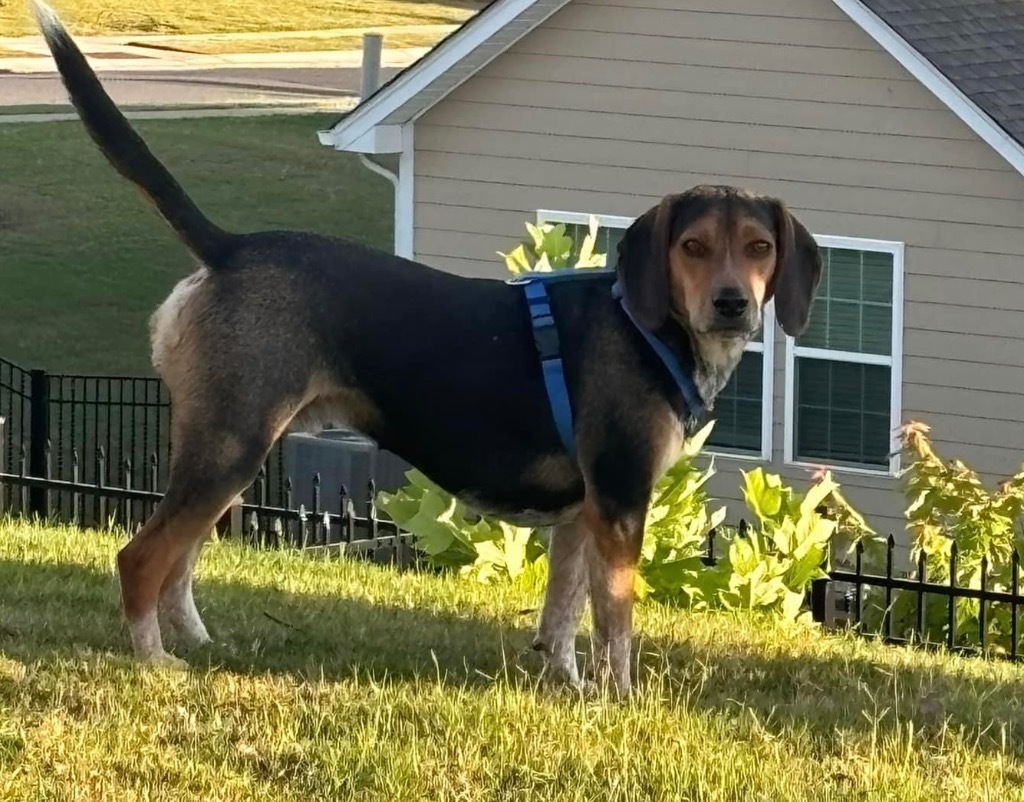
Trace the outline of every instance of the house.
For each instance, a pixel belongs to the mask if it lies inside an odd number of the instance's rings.
[[[562,221],[579,226],[596,213],[612,243],[626,225],[663,195],[702,182],[739,184],[780,196],[819,239],[827,265],[809,332],[795,342],[767,324],[763,342],[753,343],[718,407],[714,449],[720,471],[712,490],[740,514],[738,470],[763,464],[802,486],[812,465],[831,465],[850,499],[880,531],[901,530],[900,459],[892,454],[893,432],[905,419],[925,420],[944,456],[959,456],[989,479],[1013,473],[1024,458],[1024,63],[1024,3],[945,0],[498,0],[320,136],[323,145],[364,154],[398,154],[395,252],[459,274],[504,276],[497,253],[522,238],[525,219]]]

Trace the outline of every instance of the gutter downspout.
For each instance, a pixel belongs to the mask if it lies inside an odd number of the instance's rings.
[[[369,97],[379,87],[379,76],[382,58],[382,35],[378,33],[364,33],[363,37],[360,103]],[[394,197],[394,231],[396,253],[399,227],[399,205],[398,201],[399,185],[398,175],[372,160],[365,153],[359,153],[358,157],[361,164],[371,171],[386,178],[393,185]]]
[[[392,184],[397,194],[398,189],[398,176],[394,173],[376,162],[367,157],[365,153],[359,153],[358,156],[360,162],[368,169],[388,179]]]

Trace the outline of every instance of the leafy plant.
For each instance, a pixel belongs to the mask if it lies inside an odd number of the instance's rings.
[[[599,225],[597,218],[591,215],[588,225],[588,231],[577,252],[573,251],[574,239],[567,235],[565,223],[525,224],[529,238],[507,254],[498,251],[510,272],[516,276],[529,272],[550,272],[557,269],[601,267],[606,266],[606,255],[595,252]]]
[[[812,581],[825,577],[830,545],[842,519],[853,538],[872,537],[873,533],[839,493],[839,486],[826,470],[803,496],[784,484],[778,475],[767,474],[759,467],[743,474],[743,497],[754,519],[753,525],[725,533],[726,555],[708,573],[706,584],[712,588],[717,605],[732,609],[765,610],[788,620],[797,619]]]
[[[913,539],[911,557],[916,566],[923,557],[928,582],[949,583],[954,544],[958,553],[953,577],[959,587],[977,588],[981,586],[983,560],[986,564],[986,587],[995,590],[1009,590],[1013,552],[1021,545],[1020,523],[1024,507],[1024,468],[992,491],[984,486],[974,470],[958,459],[945,460],[938,454],[928,436],[930,428],[921,422],[910,422],[901,429],[902,452],[910,462],[902,483],[908,505],[904,513]],[[955,642],[964,645],[974,640],[979,629],[979,602],[968,599],[957,599],[954,606]],[[932,596],[925,605],[923,638],[935,641],[943,639],[946,633],[948,600]],[[1009,647],[1010,611],[1003,605],[988,604],[986,608],[986,633],[999,650]],[[909,637],[916,623],[916,595],[896,596],[890,614],[894,631],[899,636]],[[864,612],[868,625],[875,626],[883,610],[877,602]]]
[[[393,494],[381,492],[377,498],[377,505],[402,528],[414,535],[417,546],[434,566],[452,569],[486,583],[498,580],[533,581],[544,578],[536,573],[544,569],[533,564],[545,553],[545,547],[536,531],[529,528],[517,527],[500,520],[474,514],[460,501],[433,483],[422,473],[414,469],[405,473],[409,483]]]
[[[430,563],[438,567],[453,569],[480,582],[511,581],[540,585],[546,578],[548,531],[517,527],[492,517],[474,514],[460,501],[414,469],[406,473],[408,484],[393,494],[378,493],[377,505],[404,530],[410,532]],[[713,466],[701,471],[692,464],[713,426],[711,422],[687,443],[684,455],[659,481],[652,499],[637,588],[638,596],[688,603],[699,599],[699,573],[709,530],[721,523],[725,515],[724,507],[709,515],[704,485],[714,473]]]
[[[707,602],[701,580],[707,571],[701,560],[706,554],[709,532],[723,523],[726,513],[724,506],[709,513],[705,485],[716,473],[713,460],[705,470],[697,469],[695,462],[713,428],[713,420],[685,442],[682,456],[666,473],[655,487],[646,520],[646,529],[636,590],[638,597],[691,606],[700,606]]]

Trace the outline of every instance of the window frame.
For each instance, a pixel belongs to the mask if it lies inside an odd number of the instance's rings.
[[[745,352],[762,353],[762,361],[761,447],[760,452],[708,446],[703,450],[712,456],[734,460],[771,463],[773,456],[775,352],[776,348],[776,320],[773,299],[763,309],[762,342],[749,342],[745,348]],[[545,209],[537,209],[535,222],[539,225],[546,223],[560,223],[587,226],[591,217],[596,218],[600,227],[623,230],[628,228],[636,218],[626,216]]]
[[[904,267],[905,243],[900,241],[813,234],[819,247],[882,253],[887,253],[893,256],[891,352],[889,356],[843,351],[796,345],[795,338],[785,335],[783,455],[783,464],[804,468],[815,468],[826,466],[834,472],[869,476],[896,477],[900,476],[899,431],[902,421],[904,303]],[[812,461],[795,457],[796,420],[795,359],[800,356],[820,359],[824,361],[889,367],[890,371],[890,444],[888,465],[875,467],[839,461]]]

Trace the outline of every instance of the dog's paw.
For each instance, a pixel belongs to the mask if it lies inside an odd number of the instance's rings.
[[[144,662],[149,666],[163,670],[182,671],[188,671],[191,665],[185,660],[165,652],[164,653],[147,657]]]

